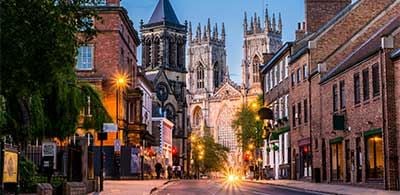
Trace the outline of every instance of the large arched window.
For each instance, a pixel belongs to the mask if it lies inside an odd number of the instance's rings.
[[[217,129],[218,143],[230,149],[230,152],[233,152],[237,150],[237,140],[235,131],[232,127],[232,124],[233,110],[224,105],[221,109],[219,114],[217,118],[216,125]]]
[[[199,127],[201,125],[202,117],[202,112],[200,107],[196,107],[193,113],[193,127]]]
[[[259,78],[260,73],[259,72],[259,67],[261,63],[261,62],[258,56],[255,56],[253,60],[253,82],[259,82],[260,79]]]
[[[214,65],[213,71],[214,75],[214,87],[217,88],[219,86],[220,82],[220,74],[218,62],[217,61]]]
[[[197,74],[197,89],[203,89],[204,87],[204,67],[200,64],[197,68],[196,70]]]

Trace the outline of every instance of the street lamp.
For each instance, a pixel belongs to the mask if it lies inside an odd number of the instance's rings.
[[[116,120],[117,128],[115,144],[120,144],[119,133],[119,98],[120,100],[119,94],[121,89],[123,90],[127,87],[128,83],[128,77],[126,74],[122,73],[117,73],[114,77],[114,84],[116,88]],[[120,175],[120,153],[117,153],[121,151],[114,151],[115,153],[115,175],[118,179]]]

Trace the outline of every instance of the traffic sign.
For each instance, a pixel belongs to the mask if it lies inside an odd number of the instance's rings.
[[[118,129],[117,124],[111,123],[103,123],[103,131],[106,132],[117,132]]]

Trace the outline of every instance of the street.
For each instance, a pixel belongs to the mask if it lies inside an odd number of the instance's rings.
[[[152,194],[157,195],[288,195],[313,194],[311,193],[301,192],[283,188],[275,187],[270,185],[253,183],[249,182],[242,182],[235,184],[229,184],[222,180],[182,180],[168,184],[163,188]]]

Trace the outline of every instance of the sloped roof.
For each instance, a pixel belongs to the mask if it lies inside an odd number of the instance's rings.
[[[162,22],[166,22],[174,24],[180,24],[178,19],[172,6],[169,1],[170,0],[159,0],[159,1],[148,23],[149,24],[153,24]]]
[[[326,74],[321,78],[321,84],[327,81],[331,78],[356,65],[357,65],[365,59],[379,51],[381,47],[381,37],[389,34],[399,27],[400,23],[400,15],[390,21],[388,24],[383,27],[378,31],[369,39],[356,49],[348,56],[334,68]]]

